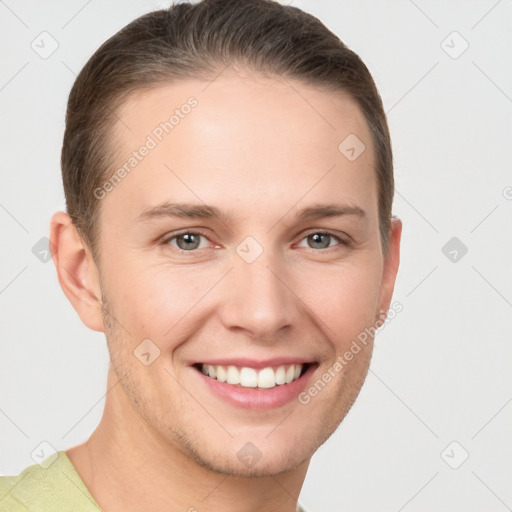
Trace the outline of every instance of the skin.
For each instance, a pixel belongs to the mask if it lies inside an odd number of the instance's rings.
[[[308,386],[325,373],[366,327],[374,326],[380,312],[389,309],[399,262],[401,222],[393,217],[388,255],[383,257],[379,232],[377,185],[371,139],[364,117],[355,103],[340,93],[327,92],[300,82],[227,70],[211,83],[191,80],[131,95],[118,113],[122,120],[112,131],[118,166],[122,164],[160,122],[193,95],[199,103],[101,202],[99,225],[100,254],[96,261],[64,211],[52,218],[51,239],[56,248],[54,258],[61,286],[86,326],[105,333],[111,358],[105,409],[102,420],[87,442],[66,452],[100,507],[107,512],[156,511],[294,511],[311,456],[341,422],[359,392],[370,363],[372,339],[307,406],[295,399],[283,406],[267,410],[242,409],[222,400],[203,385],[191,363],[223,357],[249,357],[259,360],[288,354],[317,362]],[[139,220],[141,213],[164,202],[216,206],[224,215],[222,219],[157,216]],[[361,208],[366,215],[349,214],[298,220],[298,215],[304,208],[335,203]],[[185,230],[205,234],[198,249],[180,252],[176,239],[163,238]],[[337,148],[349,133],[363,141],[367,149],[352,163]],[[253,263],[246,263],[235,250],[247,236],[253,236],[264,251]],[[146,367],[132,353],[148,337],[160,349],[160,356]],[[244,466],[236,454],[249,441],[263,454],[253,467]],[[310,235],[327,231],[334,235],[323,249],[311,244]]]

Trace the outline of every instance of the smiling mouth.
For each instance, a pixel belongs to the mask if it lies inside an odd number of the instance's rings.
[[[298,364],[290,364],[275,366],[271,366],[259,369],[248,367],[242,367],[231,365],[215,365],[199,363],[193,366],[199,371],[209,378],[238,387],[265,389],[271,389],[277,386],[282,386],[298,380],[307,370],[311,365],[310,363]]]

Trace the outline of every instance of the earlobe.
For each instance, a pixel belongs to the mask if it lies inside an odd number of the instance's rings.
[[[384,311],[386,314],[389,309],[392,298],[400,260],[400,247],[402,228],[402,221],[397,217],[393,217],[391,221],[391,226],[389,236],[389,244],[387,253],[384,262],[383,272],[378,307],[379,311]]]
[[[86,326],[96,331],[104,332],[103,317],[101,307],[101,291],[99,279],[99,272],[88,247],[80,235],[68,214],[64,212],[57,212],[52,216],[50,230],[50,240],[53,248],[52,255],[61,288]]]

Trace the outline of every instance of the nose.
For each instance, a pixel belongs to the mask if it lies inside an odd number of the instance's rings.
[[[220,309],[220,315],[221,321],[226,328],[243,332],[252,339],[267,342],[274,342],[278,336],[282,336],[285,330],[297,325],[298,321],[301,317],[300,301],[291,288],[289,282],[291,277],[283,264],[278,262],[277,258],[264,254],[256,261],[248,263],[237,256],[233,270],[229,274],[229,279],[224,283],[226,294],[226,299]]]

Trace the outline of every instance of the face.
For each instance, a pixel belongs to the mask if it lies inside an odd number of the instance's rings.
[[[211,83],[191,81],[165,86],[130,97],[118,113],[121,120],[112,131],[116,154],[117,177],[101,189],[99,273],[104,304],[105,328],[113,366],[121,380],[124,403],[166,447],[188,455],[206,467],[229,474],[248,475],[279,474],[306,461],[337,427],[357,396],[368,369],[372,347],[370,337],[350,359],[344,355],[366,328],[374,326],[380,310],[388,308],[395,274],[389,278],[379,236],[377,184],[371,138],[360,108],[346,97],[292,81],[225,72]],[[340,143],[353,133],[367,147],[355,160],[339,149]],[[351,139],[357,153],[363,146]]]

